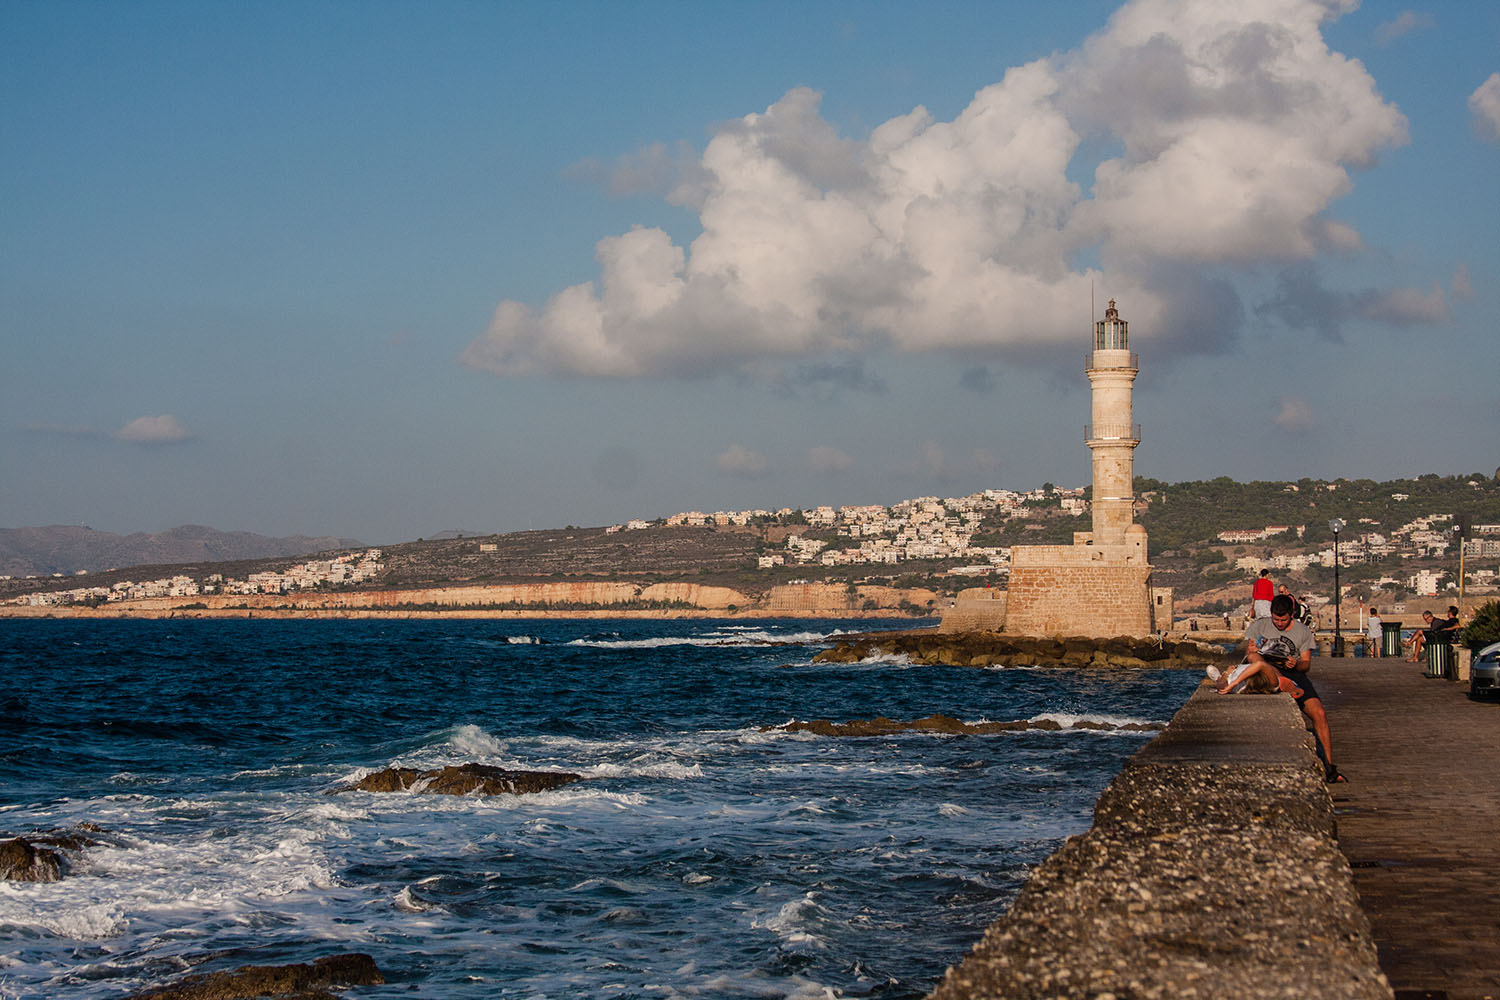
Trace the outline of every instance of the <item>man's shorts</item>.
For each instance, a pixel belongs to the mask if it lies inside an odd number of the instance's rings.
[[[1304,702],[1310,699],[1320,699],[1318,692],[1306,672],[1290,670],[1277,667],[1278,672],[1283,676],[1288,678],[1302,690],[1303,694],[1295,700],[1300,709]]]

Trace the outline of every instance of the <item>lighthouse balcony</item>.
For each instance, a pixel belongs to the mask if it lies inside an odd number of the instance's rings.
[[[1136,446],[1140,443],[1140,424],[1085,424],[1086,445],[1090,446],[1110,444]]]
[[[1126,370],[1135,371],[1139,370],[1137,353],[1123,350],[1103,349],[1087,353],[1085,367],[1087,371],[1107,370]]]

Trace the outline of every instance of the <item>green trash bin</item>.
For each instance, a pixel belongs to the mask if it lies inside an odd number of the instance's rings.
[[[1425,647],[1426,659],[1425,677],[1451,679],[1454,673],[1454,663],[1452,645],[1448,642],[1441,642],[1430,639]]]
[[[1400,657],[1402,653],[1401,622],[1390,622],[1382,621],[1381,626],[1382,630],[1381,639],[1381,656],[1386,657]]]

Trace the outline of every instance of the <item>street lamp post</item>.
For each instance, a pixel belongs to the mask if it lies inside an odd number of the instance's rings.
[[[1328,523],[1334,537],[1335,563],[1334,597],[1335,615],[1335,626],[1332,655],[1337,658],[1344,656],[1344,642],[1341,630],[1341,598],[1340,575],[1339,534],[1346,525],[1342,519],[1334,518]]]
[[[1455,534],[1460,557],[1459,561],[1458,584],[1458,605],[1461,617],[1464,601],[1464,584],[1465,570],[1464,566],[1465,542],[1470,533],[1468,514],[1459,514],[1453,529]]]

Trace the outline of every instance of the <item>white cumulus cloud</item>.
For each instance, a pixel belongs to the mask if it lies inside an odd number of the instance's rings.
[[[1495,72],[1468,98],[1468,105],[1476,127],[1480,134],[1491,140],[1500,140],[1500,72]]]
[[[811,470],[817,473],[834,473],[846,471],[852,468],[854,464],[853,458],[840,450],[831,446],[820,445],[809,448],[807,457],[808,465]]]
[[[734,444],[716,457],[715,464],[720,471],[726,474],[746,478],[761,478],[769,472],[769,464],[765,456],[738,444]]]
[[[920,108],[880,124],[863,140],[842,136],[820,113],[820,94],[804,88],[718,129],[695,164],[657,146],[622,162],[610,182],[618,192],[669,187],[668,200],[696,211],[703,231],[688,246],[677,245],[662,228],[640,227],[598,241],[599,279],[560,290],[539,307],[507,299],[499,304],[488,328],[462,355],[464,364],[503,375],[538,373],[608,377],[697,376],[864,355],[879,350],[952,353],[968,362],[1030,356],[1076,342],[1090,284],[1119,301],[1138,335],[1162,338],[1180,352],[1221,350],[1243,309],[1222,274],[1359,250],[1360,234],[1324,214],[1352,185],[1350,173],[1407,138],[1404,116],[1383,100],[1362,64],[1327,49],[1320,25],[1355,5],[1353,0],[1241,0],[1233,4],[1132,0],[1076,50],[1012,68],[948,122]],[[1086,140],[1108,151],[1086,187],[1069,178]],[[1097,255],[1098,268],[1078,265],[1080,254]]]
[[[1303,399],[1291,397],[1284,397],[1278,400],[1278,410],[1272,421],[1277,427],[1287,432],[1301,433],[1314,429],[1316,422],[1311,405]]]
[[[1388,45],[1397,39],[1415,31],[1435,27],[1436,21],[1433,15],[1406,10],[1393,19],[1378,26],[1375,33],[1376,41],[1382,45]]]
[[[135,419],[126,424],[114,435],[117,439],[134,444],[150,445],[176,443],[191,439],[193,435],[175,416],[168,414],[157,416],[143,416]]]

